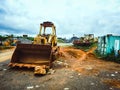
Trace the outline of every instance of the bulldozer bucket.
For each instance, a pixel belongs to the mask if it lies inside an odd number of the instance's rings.
[[[19,67],[26,67],[30,68],[33,67],[33,68],[37,66],[41,66],[43,65],[47,66],[51,66],[52,60],[53,62],[52,57],[52,47],[49,45],[44,45],[28,44],[17,44],[16,48],[14,52],[10,63],[9,62],[9,66],[14,67],[18,66]]]

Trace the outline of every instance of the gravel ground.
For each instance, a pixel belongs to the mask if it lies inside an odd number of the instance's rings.
[[[106,62],[104,62],[104,63],[108,70],[102,68],[104,68],[103,62],[99,61],[99,63],[97,64],[94,59],[95,59],[94,56],[88,56],[86,61],[81,61],[82,63],[78,60],[78,61],[74,61],[76,60],[75,57],[69,58],[68,51],[65,52],[63,55],[64,58],[60,58],[59,60],[54,63],[54,68],[51,70],[52,72],[53,73],[49,74],[42,76],[34,76],[33,69],[19,68],[10,68],[7,66],[10,61],[10,59],[7,60],[3,62],[0,62],[0,90],[120,90],[120,65],[115,63],[106,64],[108,63]],[[94,68],[94,67],[91,66],[95,66],[96,64],[96,67],[95,67],[99,73],[93,72]],[[83,55],[79,55],[79,58],[81,60],[80,58],[85,59],[86,59],[81,56]],[[88,65],[86,64],[93,65],[88,67],[87,67]],[[98,70],[98,64],[102,64],[100,65]],[[79,51],[84,54],[85,54],[83,51]],[[69,52],[69,53],[73,55],[73,53]],[[79,63],[82,64],[79,67]],[[75,51],[78,53],[76,50],[72,52],[76,52]],[[64,50],[65,50],[65,48],[61,49]],[[65,59],[65,60],[63,60],[61,59]],[[70,59],[68,60],[66,60],[66,59]],[[92,61],[93,59],[94,63]],[[89,63],[91,62],[92,64]],[[70,49],[66,49],[68,50]],[[68,58],[67,56],[68,54]],[[76,58],[78,59],[78,57]],[[82,66],[83,64],[83,68]],[[77,71],[76,69],[77,67]],[[81,69],[82,67],[82,71]],[[85,69],[86,67],[86,71]],[[112,71],[111,69],[112,67]],[[85,55],[84,56],[86,57]]]
[[[55,72],[53,74],[49,74],[42,76],[34,76],[33,71],[32,69],[28,69],[30,70],[23,68],[25,69],[19,69],[17,68],[11,69],[7,67],[7,63],[3,63],[5,64],[1,64],[0,75],[0,90],[120,90],[120,88],[117,88],[103,82],[101,81],[109,78],[110,79],[114,79],[116,80],[120,78],[120,72],[115,75],[116,76],[111,76],[114,72],[102,72],[97,76],[90,76],[82,75],[82,74],[68,68],[62,67],[64,68],[59,69],[55,69]],[[109,73],[110,76],[108,76]]]

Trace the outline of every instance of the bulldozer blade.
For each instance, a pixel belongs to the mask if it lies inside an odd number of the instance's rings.
[[[51,64],[53,60],[52,59],[52,55],[51,57],[52,53],[52,47],[49,45],[44,45],[28,44],[17,44],[16,48],[12,56],[11,62],[9,64],[10,67],[17,67],[15,66],[22,67],[27,67],[29,68],[39,66],[46,65],[46,67],[51,67]]]

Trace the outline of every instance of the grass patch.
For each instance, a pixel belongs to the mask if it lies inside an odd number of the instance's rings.
[[[110,54],[106,55],[102,58],[105,60],[112,61],[119,63],[120,63],[120,55],[116,56],[112,53]]]
[[[60,39],[57,39],[57,42],[60,43],[64,43],[64,40]]]
[[[97,43],[94,43],[89,46],[80,46],[74,45],[73,47],[77,48],[75,49],[80,49],[86,52],[88,51],[93,47],[97,46]]]
[[[98,57],[106,61],[111,61],[115,62],[120,63],[120,55],[116,56],[115,55],[114,51],[113,51],[109,54],[105,55],[101,55],[97,50],[93,53],[97,56],[95,57]]]

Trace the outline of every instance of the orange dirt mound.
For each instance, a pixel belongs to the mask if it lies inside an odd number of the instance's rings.
[[[120,68],[117,67],[120,67],[120,65],[113,62],[107,61],[102,60],[96,57],[95,57],[94,53],[93,53],[96,48],[96,47],[91,48],[88,52],[85,52],[79,49],[75,49],[74,47],[61,47],[60,51],[62,54],[62,56],[60,57],[63,61],[64,59],[66,63],[68,63],[71,69],[79,72],[86,75],[94,75],[98,74],[102,71],[116,71],[114,70],[119,71],[120,69]]]

